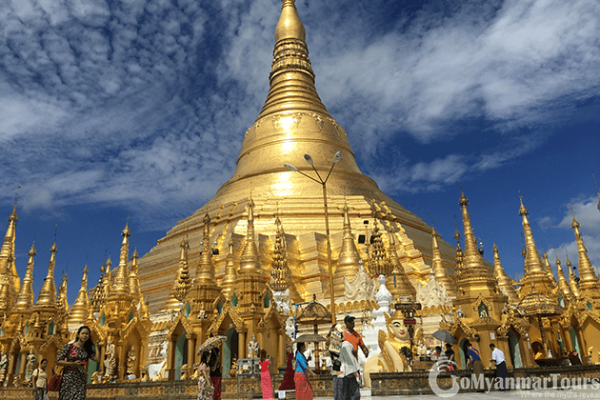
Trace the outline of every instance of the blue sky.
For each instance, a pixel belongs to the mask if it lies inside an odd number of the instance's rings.
[[[63,270],[69,273],[69,297],[72,302],[79,287],[82,267],[88,260],[91,286],[96,280],[106,252],[118,259],[121,232],[129,215],[133,242],[143,256],[170,227],[203,205],[233,173],[244,132],[252,124],[266,98],[276,23],[280,12],[280,0],[126,0],[9,0],[0,2],[0,216],[7,219],[20,183],[16,254],[19,273],[23,277],[32,240],[36,237],[35,293],[45,277],[55,228],[57,224],[57,283]],[[600,4],[597,0],[419,1],[296,1],[304,24],[318,92],[333,117],[346,129],[362,172],[374,178],[388,195],[435,227],[452,244],[461,181],[469,201],[475,234],[483,240],[487,259],[492,259],[492,239],[498,245],[504,268],[513,278],[522,273],[519,190],[529,211],[536,242],[565,261],[565,250],[576,265],[577,259],[570,213],[573,208],[594,266],[600,266],[600,216],[592,172],[600,179],[600,45]]]

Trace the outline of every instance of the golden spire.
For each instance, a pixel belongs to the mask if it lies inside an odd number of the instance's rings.
[[[0,297],[0,303],[7,300],[7,304],[11,304],[14,297],[19,293],[21,286],[20,279],[16,270],[14,252],[16,233],[16,226],[18,221],[18,217],[16,211],[16,200],[12,211],[8,219],[9,222],[2,246],[0,249],[0,296],[4,285],[9,285],[6,289],[8,294],[7,299],[4,300]]]
[[[240,260],[240,267],[238,273],[235,290],[241,298],[238,304],[242,313],[250,312],[255,313],[262,305],[262,299],[261,294],[266,287],[266,279],[264,278],[255,241],[254,224],[254,215],[253,213],[254,203],[251,198],[247,206],[248,211],[247,234],[245,238],[245,243]]]
[[[544,268],[548,275],[548,277],[551,282],[553,287],[557,287],[558,284],[552,271],[552,269],[550,264],[548,255],[547,255],[546,251],[543,251]]]
[[[314,78],[315,78],[308,55],[308,49],[305,41],[306,37],[304,27],[297,13],[294,1],[283,1],[281,14],[275,30],[275,41],[274,58],[270,78],[270,90],[258,120],[266,116],[292,108],[296,110],[301,109],[307,111],[317,112],[329,116],[316,91]]]
[[[51,254],[49,264],[47,277],[45,279],[42,287],[39,293],[37,301],[35,304],[35,307],[56,307],[56,296],[57,298],[56,288],[54,280],[55,256],[57,249],[56,242],[54,242],[50,250]]]
[[[229,252],[227,258],[225,270],[225,274],[221,282],[222,292],[226,299],[230,300],[233,295],[236,282],[237,278],[237,266],[234,259],[234,251],[233,238],[229,244]]]
[[[130,291],[129,284],[129,276],[128,265],[127,265],[129,257],[129,236],[131,235],[127,222],[125,227],[121,234],[123,237],[120,253],[118,266],[114,277],[111,283],[111,296],[128,295]]]
[[[574,213],[573,214],[572,222],[571,226],[574,230],[577,246],[579,258],[578,264],[580,280],[579,285],[581,291],[587,292],[594,297],[600,296],[598,292],[598,279],[587,254],[587,250],[585,246],[579,229],[580,225],[576,219]]]
[[[447,270],[443,265],[441,253],[438,243],[438,238],[441,239],[442,237],[439,233],[438,234],[432,226],[432,253],[433,257],[432,262],[432,267],[435,277],[437,281],[443,284],[449,297],[456,297],[457,292],[454,278],[450,276]]]
[[[163,306],[161,310],[165,312],[171,312],[179,310],[181,306],[180,305],[183,300],[183,296],[180,300],[179,295],[182,291],[179,287],[183,273],[183,268],[182,259],[185,260],[185,266],[187,269],[187,250],[189,247],[187,241],[183,238],[181,245],[181,252],[179,266],[177,273],[170,290],[168,297]]]
[[[469,203],[461,187],[461,196],[459,203],[462,209],[462,215],[463,219],[465,248],[462,265],[459,276],[458,285],[462,290],[469,289],[469,293],[467,297],[476,297],[481,294],[485,296],[491,296],[495,294],[497,289],[497,284],[495,279],[488,269],[484,266],[483,259],[478,250],[467,207]]]
[[[104,283],[106,287],[106,292],[107,296],[109,294],[112,283],[112,272],[111,268],[112,264],[110,254],[107,259],[104,267],[105,271],[104,279]]]
[[[102,265],[100,271],[100,277],[93,294],[91,302],[93,312],[99,312],[101,308],[105,305],[106,300],[108,296],[109,278],[107,280],[107,276],[110,267],[107,265],[110,260],[110,256],[107,262]]]
[[[69,309],[69,307],[67,295],[67,283],[68,279],[66,273],[65,274],[62,278],[61,277],[62,282],[59,286],[58,292],[59,292],[57,301],[59,308],[60,308],[66,313],[68,313]]]
[[[390,239],[390,262],[392,266],[392,281],[388,288],[394,299],[403,296],[408,296],[414,300],[416,296],[416,291],[406,274],[405,270],[400,261],[396,247],[396,235],[392,230],[388,231]]]
[[[563,298],[568,301],[574,301],[575,297],[570,287],[565,278],[564,272],[562,268],[561,263],[557,255],[556,260],[558,280],[558,285],[559,289],[562,294]]]
[[[494,276],[497,281],[499,286],[502,290],[508,297],[508,303],[512,304],[519,303],[519,298],[510,278],[506,274],[501,264],[498,248],[494,242],[493,248],[494,256]]]
[[[344,293],[345,288],[344,283],[344,276],[350,281],[358,274],[360,256],[353,236],[350,221],[348,204],[345,204],[343,210],[343,219],[344,217],[343,230],[344,234],[341,248],[338,259],[337,267],[334,274],[334,293]]]
[[[144,301],[139,280],[138,269],[138,257],[137,248],[135,248],[131,258],[131,267],[129,273],[129,290],[133,300],[136,304],[140,302],[143,304]]]
[[[392,273],[393,267],[387,255],[378,226],[376,217],[374,220],[374,229],[372,234],[373,240],[372,249],[370,253],[370,259],[368,262],[368,272],[372,275],[378,276],[381,275],[388,276]]]
[[[357,164],[346,133],[329,114],[318,95],[315,85],[315,76],[309,59],[304,27],[298,15],[294,1],[286,0],[282,2],[281,16],[275,30],[275,43],[272,66],[269,78],[270,88],[264,105],[256,121],[245,135],[233,177],[222,186],[208,205],[238,201],[247,196],[248,186],[265,193],[285,193],[293,188],[295,195],[303,195],[314,192],[312,188],[295,185],[296,180],[304,180],[302,176],[296,177],[284,169],[282,158],[302,170],[312,168],[306,165],[303,157],[305,153],[328,155],[315,160],[315,169],[320,170],[329,169],[328,159],[339,151],[344,151],[344,156],[336,166],[336,173],[332,174],[326,186],[330,195],[343,195],[348,189],[348,180],[352,180],[354,193],[389,200],[379,189],[374,181],[362,174]],[[282,185],[282,175],[288,184]]]
[[[461,187],[461,196],[459,200],[459,204],[462,209],[462,213],[464,228],[464,237],[465,247],[463,259],[463,270],[466,270],[470,268],[478,268],[483,267],[481,255],[478,250],[476,241],[471,224],[470,218],[467,207],[470,204]]]
[[[211,283],[215,283],[215,277],[214,266],[212,260],[212,250],[210,238],[210,223],[211,219],[207,213],[203,219],[204,225],[204,231],[202,245],[202,251],[198,265],[197,265],[195,281],[200,285],[210,282]]]
[[[28,253],[29,259],[26,272],[21,289],[16,300],[15,304],[12,309],[12,311],[22,313],[30,313],[33,308],[34,297],[33,284],[33,278],[34,258],[36,254],[35,245],[34,247],[35,241],[34,241],[31,248]]]
[[[181,245],[181,252],[179,264],[179,276],[176,282],[176,291],[175,296],[179,301],[183,302],[191,286],[191,279],[189,274],[188,261],[188,253],[189,245],[186,239],[183,239]]]
[[[84,267],[83,272],[80,289],[74,303],[71,308],[67,319],[68,325],[81,325],[85,323],[88,317],[90,305],[87,289],[87,276],[88,272],[87,263]]]
[[[574,296],[578,298],[580,295],[580,293],[577,281],[573,273],[572,263],[570,261],[567,254],[567,258],[566,265],[568,269],[569,273],[569,285]]]
[[[462,271],[463,267],[463,253],[460,242],[461,236],[456,226],[455,228],[454,238],[456,241],[456,249],[455,262],[456,264],[455,275],[454,275],[457,282],[460,280],[460,275]],[[456,218],[455,220],[455,226],[456,224]]]
[[[529,213],[525,207],[522,200],[522,196],[520,196],[520,206],[519,213],[522,217],[522,223],[524,231],[526,247],[526,253],[525,266],[527,274],[532,274],[545,273],[533,236],[529,222],[527,217]]]
[[[270,287],[274,291],[286,291],[290,286],[291,276],[291,272],[288,266],[286,249],[285,236],[282,224],[277,214],[275,222],[277,229],[275,240],[271,273]]]
[[[255,241],[253,207],[254,209],[254,203],[251,198],[247,205],[248,213],[248,222],[244,248],[241,257],[240,262],[239,275],[256,274],[261,274],[262,271],[260,266],[258,252]]]
[[[432,268],[434,271],[434,275],[437,280],[441,282],[440,278],[446,278],[449,276],[447,270],[443,266],[442,258],[437,239],[443,237],[438,233],[436,232],[434,227],[432,227],[431,236],[432,234],[432,256],[433,254],[432,263]]]
[[[552,281],[544,267],[539,253],[534,240],[530,224],[527,217],[529,213],[525,207],[522,200],[522,196],[520,196],[520,205],[519,214],[522,218],[522,222],[525,242],[526,252],[524,264],[525,268],[525,273],[522,282],[522,286],[520,294],[523,297],[530,293],[531,282],[535,282],[539,293],[547,294],[551,292],[553,288]]]

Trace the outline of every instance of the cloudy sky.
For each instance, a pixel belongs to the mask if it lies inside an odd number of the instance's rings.
[[[2,0],[0,6],[0,216],[8,217],[19,185],[17,252],[18,271],[23,278],[29,248],[35,237],[38,252],[35,276],[36,294],[44,278],[55,230],[57,235],[57,278],[68,270],[71,302],[77,294],[83,265],[88,261],[93,284],[105,254],[118,258],[120,234],[129,215],[133,242],[144,255],[169,228],[204,204],[233,173],[244,133],[253,122],[266,98],[276,23],[280,12],[280,0]],[[385,192],[429,223],[453,244],[454,214],[459,215],[460,181],[469,200],[475,233],[483,241],[488,259],[492,258],[492,240],[498,245],[505,270],[514,278],[522,274],[519,191],[529,211],[536,242],[565,261],[565,251],[576,265],[578,260],[571,226],[571,207],[582,226],[585,242],[595,267],[600,266],[600,216],[593,172],[600,179],[600,21],[600,4],[597,0],[415,1],[335,1],[296,0],[304,24],[318,91],[333,117],[347,130],[362,171],[375,179]]]

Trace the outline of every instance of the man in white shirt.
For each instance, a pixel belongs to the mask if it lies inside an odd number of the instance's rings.
[[[494,344],[490,344],[490,348],[492,351],[492,357],[490,361],[494,361],[496,366],[496,380],[499,390],[509,390],[506,384],[508,376],[504,353],[500,349],[496,348]]]
[[[358,361],[354,355],[354,349],[352,343],[344,341],[341,348],[340,353],[341,368],[340,369],[340,376],[343,380],[342,387],[342,395],[344,400],[360,400],[360,389],[357,378],[360,368]]]

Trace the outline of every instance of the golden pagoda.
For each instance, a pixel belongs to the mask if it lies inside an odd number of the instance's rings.
[[[309,59],[304,26],[298,16],[294,1],[286,0],[282,2],[281,16],[275,30],[275,44],[269,93],[259,116],[246,132],[233,177],[221,187],[213,198],[191,216],[179,222],[158,244],[139,260],[140,282],[144,296],[151,302],[151,312],[157,311],[167,298],[172,280],[176,276],[178,268],[179,244],[183,236],[189,236],[191,265],[198,263],[206,215],[210,217],[210,240],[218,254],[212,257],[217,285],[224,279],[228,261],[228,245],[233,239],[235,255],[242,253],[238,238],[246,233],[245,208],[251,197],[254,204],[255,228],[258,263],[257,271],[266,280],[270,279],[274,240],[277,230],[274,215],[278,215],[286,231],[296,240],[288,242],[288,262],[293,278],[291,290],[297,292],[305,302],[314,295],[328,307],[330,292],[322,188],[299,173],[287,170],[284,163],[294,164],[300,172],[314,173],[312,166],[305,164],[304,154],[311,153],[318,174],[327,176],[334,154],[341,150],[342,156],[327,181],[327,197],[334,271],[334,297],[344,297],[343,276],[352,279],[351,273],[357,270],[352,250],[345,250],[351,243],[346,234],[349,225],[360,226],[373,215],[396,234],[405,272],[414,285],[417,279],[426,279],[430,266],[424,261],[432,258],[431,244],[426,235],[431,230],[423,220],[405,209],[383,193],[372,179],[362,174],[357,164],[345,131],[331,116],[317,94],[314,73]],[[445,265],[454,266],[454,251],[450,245],[440,241],[440,249]],[[366,251],[366,244],[359,246],[359,255]]]
[[[454,309],[455,320],[451,323],[444,321],[440,322],[440,328],[447,330],[457,339],[459,350],[463,351],[465,342],[469,341],[480,349],[482,360],[490,359],[489,343],[493,343],[507,354],[512,350],[508,344],[508,329],[501,330],[504,312],[507,301],[507,297],[501,291],[491,271],[484,263],[482,256],[478,250],[467,206],[469,202],[461,188],[461,196],[459,200],[463,216],[465,250],[462,259],[462,266],[457,281],[457,297],[452,301]],[[522,352],[527,351],[524,345],[518,350]],[[511,365],[510,358],[506,357],[508,365]],[[513,334],[519,334],[516,330]],[[460,368],[466,368],[462,364]]]

